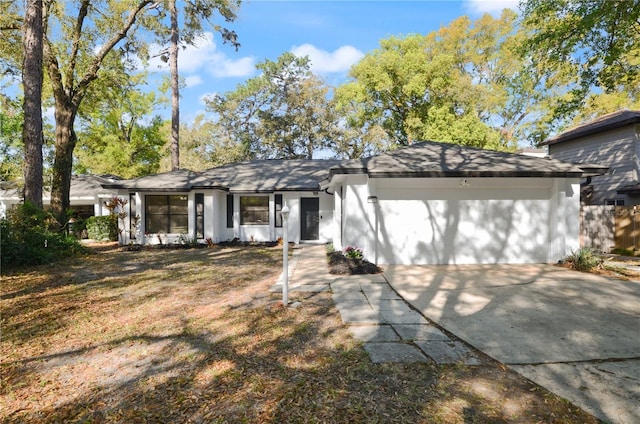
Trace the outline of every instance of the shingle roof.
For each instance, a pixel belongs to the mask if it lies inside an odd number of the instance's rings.
[[[110,184],[104,187],[146,191],[189,191],[195,189],[219,189],[234,192],[310,191],[319,190],[319,184],[328,174],[328,170],[341,162],[336,160],[255,160],[230,164],[212,168],[202,172],[197,172],[186,170],[173,171]]]
[[[119,177],[112,175],[103,175],[83,174],[81,175],[74,175],[71,177],[70,190],[70,199],[84,199],[93,198],[97,195],[111,195],[102,188],[121,180]],[[11,187],[4,190],[0,190],[0,198],[18,200],[22,198],[21,189]],[[50,192],[46,191],[43,196],[46,200],[50,198]]]
[[[108,184],[103,187],[145,191],[189,191],[195,189],[217,189],[235,192],[314,191],[320,189],[320,183],[340,174],[366,174],[373,178],[380,177],[580,177],[583,171],[579,166],[557,160],[486,150],[445,143],[423,142],[364,159],[345,160],[258,160],[235,163],[212,168],[202,172],[183,170],[169,172]]]
[[[619,128],[628,125],[640,123],[640,111],[622,110],[604,115],[588,122],[580,125],[544,141],[541,145],[553,145],[607,130]]]
[[[140,177],[134,179],[118,181],[103,185],[103,187],[113,189],[126,189],[146,191],[165,191],[169,192],[180,191],[188,191],[192,188],[194,179],[200,176],[200,174],[189,170],[178,170],[158,174]]]
[[[367,174],[372,178],[381,177],[578,177],[582,176],[582,171],[578,166],[557,160],[486,150],[446,143],[432,142],[428,141],[412,145],[365,159],[346,161],[339,165],[331,168],[329,177],[340,174]]]
[[[340,160],[255,160],[230,164],[210,169],[201,174],[202,179],[197,181],[197,186],[208,187],[213,183],[227,188],[232,192],[260,192],[283,191],[314,191],[319,189],[319,184],[328,174],[330,168],[339,164]]]

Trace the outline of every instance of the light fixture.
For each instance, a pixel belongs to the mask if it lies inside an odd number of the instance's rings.
[[[376,196],[368,196],[367,198],[367,202],[370,203],[374,203],[374,204],[378,202],[378,197]]]

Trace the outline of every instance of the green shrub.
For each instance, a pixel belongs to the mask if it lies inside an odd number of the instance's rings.
[[[594,268],[602,266],[604,260],[597,255],[592,249],[588,248],[581,248],[576,251],[572,251],[572,254],[568,256],[565,260],[566,263],[570,264],[572,268],[581,271],[589,271]]]
[[[625,256],[635,256],[634,251],[629,249],[619,248],[613,248],[611,251],[612,254],[620,255]]]
[[[0,256],[2,266],[21,265],[33,265],[49,263],[58,259],[76,254],[83,249],[76,238],[66,236],[61,230],[60,226],[51,214],[27,202],[9,211],[6,218],[0,219]]]
[[[102,240],[118,241],[117,215],[109,215],[107,216],[95,216],[91,217],[86,220],[86,228],[88,236],[91,239],[103,241]]]

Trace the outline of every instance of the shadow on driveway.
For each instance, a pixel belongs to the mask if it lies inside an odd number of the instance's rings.
[[[386,266],[384,274],[391,285],[402,297],[427,317],[470,344],[540,385],[567,399],[603,420],[615,423],[640,423],[640,283],[616,280],[548,265],[536,265]]]

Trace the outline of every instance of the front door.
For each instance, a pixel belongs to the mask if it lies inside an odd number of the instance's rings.
[[[301,240],[319,240],[319,198],[301,198]]]

